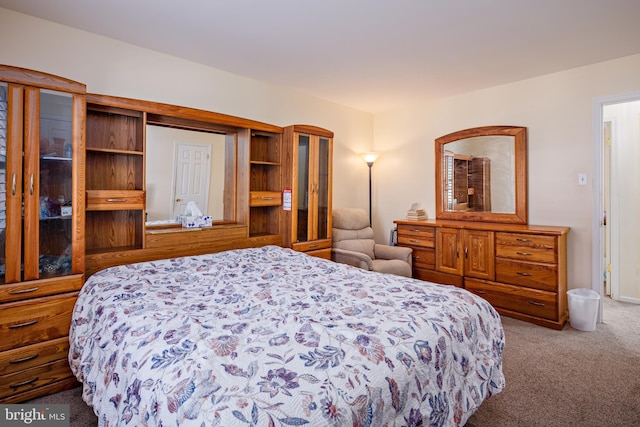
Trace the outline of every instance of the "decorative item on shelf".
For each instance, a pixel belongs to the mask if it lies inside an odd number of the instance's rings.
[[[370,152],[366,153],[362,153],[361,156],[368,166],[369,170],[369,222],[372,226],[372,166],[379,156],[379,154],[375,152]]]
[[[178,217],[179,222],[181,223],[183,228],[189,228],[212,227],[212,216],[204,216],[200,210],[194,202],[190,201],[187,205],[183,214]]]
[[[420,207],[420,204],[416,202],[417,203],[413,203],[407,213],[407,219],[410,220],[424,220],[428,219],[428,217],[426,211]]]

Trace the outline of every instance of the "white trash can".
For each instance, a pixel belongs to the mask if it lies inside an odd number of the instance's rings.
[[[567,291],[569,311],[570,325],[574,328],[583,331],[595,331],[596,325],[600,296],[598,293],[590,289],[584,288],[578,288]]]

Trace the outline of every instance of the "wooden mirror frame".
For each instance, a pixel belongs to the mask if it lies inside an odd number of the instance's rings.
[[[527,224],[528,220],[527,165],[527,128],[515,126],[485,126],[461,130],[435,139],[435,167],[436,195],[436,219],[521,224]],[[445,144],[467,138],[479,137],[480,136],[513,136],[515,144],[514,150],[515,196],[515,213],[471,212],[452,211],[444,210],[443,173],[443,154]]]

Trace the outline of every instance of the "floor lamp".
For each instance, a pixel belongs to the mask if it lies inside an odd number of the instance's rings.
[[[370,226],[372,226],[372,167],[374,163],[378,158],[379,154],[374,152],[365,153],[361,154],[361,156],[368,166],[369,170],[369,218]]]

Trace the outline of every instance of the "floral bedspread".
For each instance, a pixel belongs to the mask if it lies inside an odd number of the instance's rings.
[[[463,425],[484,399],[503,390],[502,357],[505,338],[499,316],[486,301],[462,289],[396,276],[370,272],[273,246],[141,263],[105,269],[89,278],[77,299],[70,334],[70,366],[83,387],[83,399],[94,408],[101,426],[446,426]]]

